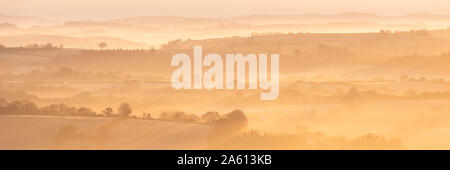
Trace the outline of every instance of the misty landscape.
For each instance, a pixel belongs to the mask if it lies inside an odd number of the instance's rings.
[[[295,15],[242,15],[231,17],[201,17],[157,16],[127,17],[112,19],[54,21],[37,17],[0,14],[0,149],[450,149],[450,137],[446,136],[450,128],[450,15],[419,13],[391,16],[365,13],[315,14],[310,13]],[[260,100],[260,90],[238,89],[231,90],[217,89],[176,90],[171,87],[170,76],[177,67],[170,67],[170,61],[175,54],[185,53],[193,57],[193,47],[201,44],[204,53],[233,54],[279,54],[280,84],[279,98],[270,101]]]

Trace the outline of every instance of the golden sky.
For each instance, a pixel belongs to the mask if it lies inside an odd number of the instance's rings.
[[[122,17],[141,16],[156,16],[165,15],[188,16],[220,16],[218,17],[257,14],[296,14],[311,13],[332,14],[348,12],[356,12],[373,13],[381,15],[401,15],[411,13],[423,13],[450,14],[450,0],[307,0],[233,0],[226,0],[222,1],[212,0],[0,0],[0,13],[11,15],[16,15],[37,16],[46,18],[61,19],[102,19]]]

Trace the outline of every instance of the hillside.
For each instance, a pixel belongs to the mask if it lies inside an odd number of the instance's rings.
[[[200,149],[205,148],[208,135],[211,129],[209,126],[204,125],[151,120],[122,120],[105,118],[83,117],[63,117],[41,116],[0,116],[0,149],[101,149]]]

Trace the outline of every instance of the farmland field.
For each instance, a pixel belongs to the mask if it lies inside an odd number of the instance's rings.
[[[211,128],[209,126],[185,123],[177,123],[165,121],[143,120],[122,120],[106,118],[72,117],[38,116],[0,116],[0,149],[204,149],[207,145],[207,138]]]

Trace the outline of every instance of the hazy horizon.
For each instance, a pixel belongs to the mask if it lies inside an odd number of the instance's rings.
[[[253,0],[244,2],[233,0],[225,2],[211,2],[204,0],[197,0],[186,2],[178,0],[170,0],[162,2],[147,2],[139,0],[119,0],[112,2],[103,0],[87,1],[83,0],[79,1],[71,0],[66,1],[44,0],[2,0],[0,3],[0,14],[16,16],[31,16],[54,20],[69,20],[108,19],[128,17],[151,16],[173,16],[196,17],[230,17],[244,15],[258,15],[262,14],[279,15],[297,15],[311,13],[323,14],[327,15],[345,13],[371,13],[383,16],[397,16],[416,13],[450,14],[450,2],[443,0],[435,0],[432,2],[424,0],[404,0],[393,2],[386,0],[372,0],[366,1],[348,0],[323,3],[327,0],[319,0],[311,2],[288,0],[281,0],[277,1],[269,0],[257,1]],[[89,5],[85,4],[89,1]]]
[[[450,0],[400,0],[393,2],[386,0],[299,1],[291,0],[250,0],[246,1],[170,0],[162,1],[126,0],[0,0],[0,149],[450,149],[450,137],[443,135],[450,132],[450,15]],[[269,92],[276,94],[267,100],[262,100],[261,95]],[[173,85],[178,81],[183,81],[184,90]],[[213,79],[219,83],[210,89]],[[195,82],[194,89],[189,88],[190,82]],[[265,84],[270,73],[270,86]],[[203,47],[200,52],[193,47]]]
[[[300,13],[285,14],[269,13],[254,13],[238,15],[222,16],[197,16],[175,15],[169,15],[171,14],[163,15],[135,15],[125,16],[119,17],[121,16],[106,18],[91,18],[87,17],[81,18],[54,18],[41,16],[31,15],[16,15],[16,14],[1,12],[0,10],[0,16],[11,17],[28,17],[38,19],[42,19],[48,21],[54,21],[57,25],[66,22],[75,22],[79,21],[96,22],[101,22],[118,19],[124,19],[146,17],[169,17],[192,18],[199,18],[222,19],[226,19],[239,17],[252,16],[295,16],[310,15],[333,16],[343,15],[347,14],[362,15],[372,15],[380,17],[403,17],[411,15],[425,15],[446,16],[450,16],[450,12],[448,13],[419,12],[413,12],[401,14],[393,15],[385,15],[377,13],[367,12],[343,11],[345,12],[329,13],[308,12]],[[6,22],[0,20],[1,24]]]

